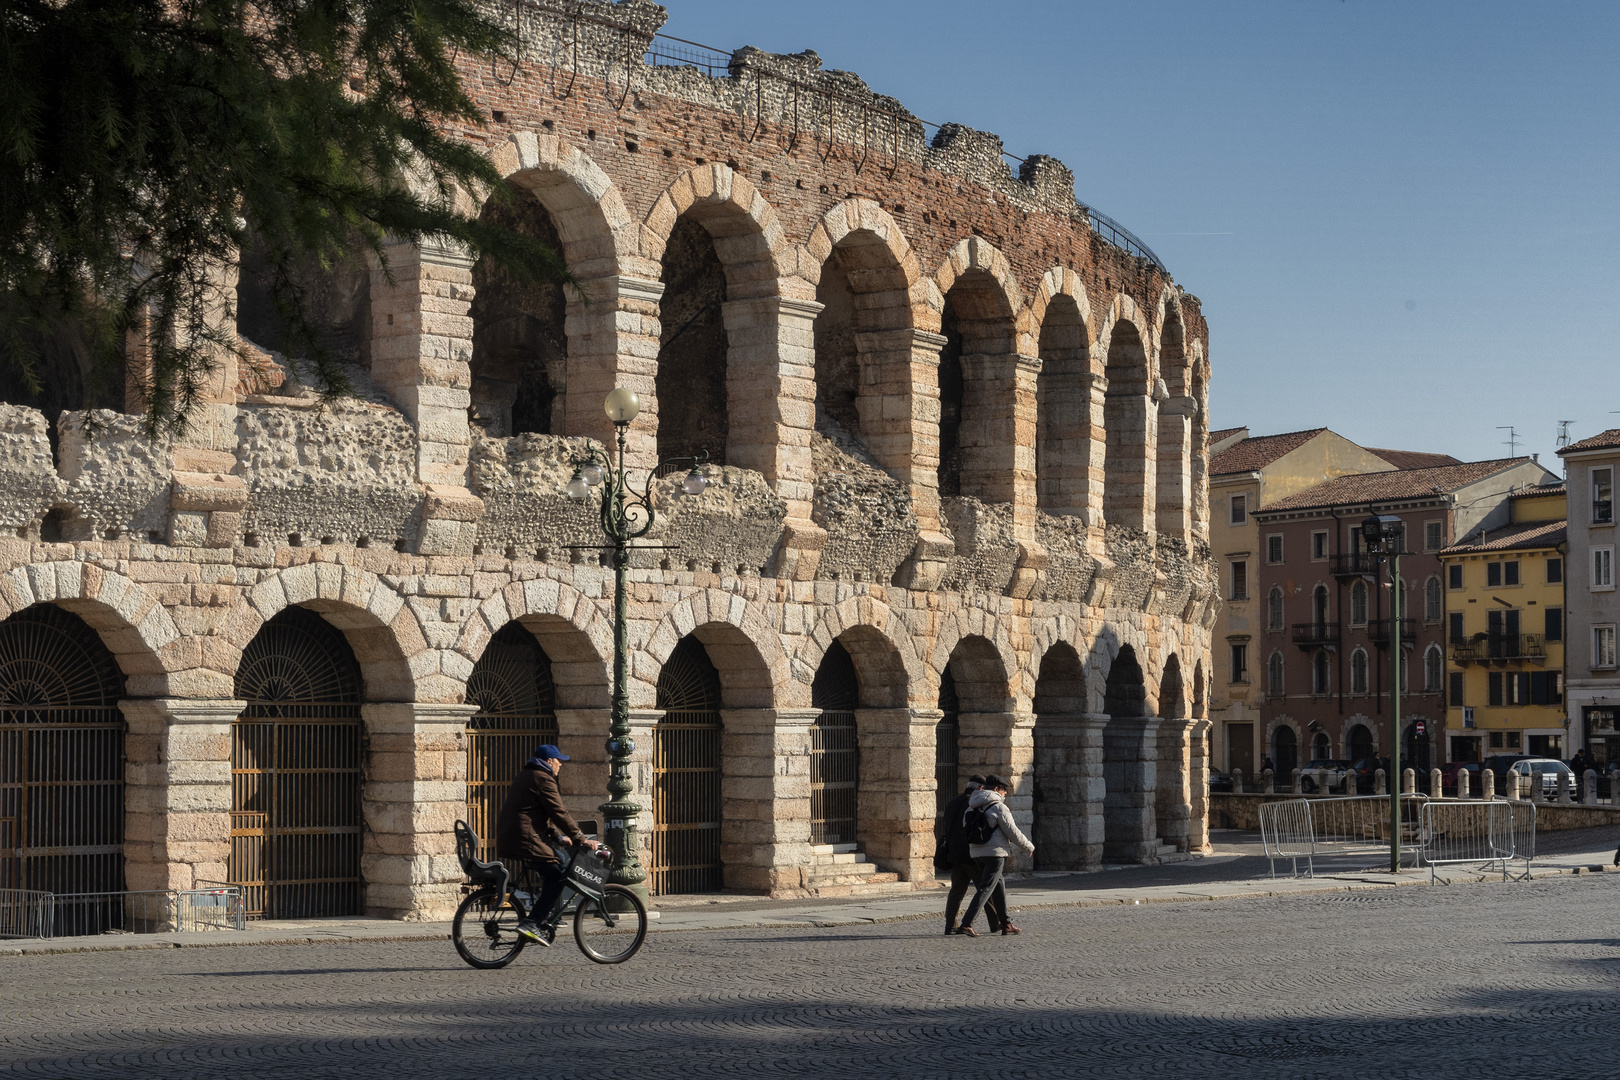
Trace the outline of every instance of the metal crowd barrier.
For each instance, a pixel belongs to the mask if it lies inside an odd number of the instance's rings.
[[[1388,853],[1390,846],[1390,797],[1372,796],[1286,800],[1261,804],[1259,813],[1263,846],[1274,878],[1278,861],[1291,862],[1291,876],[1300,876],[1300,861],[1305,862],[1305,877],[1314,876],[1314,858],[1318,856]],[[1420,857],[1427,841],[1421,810],[1429,796],[1409,792],[1401,796],[1401,840],[1403,855],[1409,851]]]
[[[0,890],[0,938],[51,938],[108,934],[136,934],[245,929],[245,911],[241,886],[199,881],[197,888],[186,890],[157,890],[60,894],[34,890]]]
[[[1429,841],[1422,859],[1431,866],[1431,882],[1437,880],[1434,867],[1444,864],[1473,864],[1483,869],[1498,868],[1505,879],[1529,879],[1534,858],[1537,809],[1533,802],[1513,800],[1432,802],[1423,807],[1423,825]],[[1515,877],[1511,872],[1514,861],[1523,861],[1523,873]]]

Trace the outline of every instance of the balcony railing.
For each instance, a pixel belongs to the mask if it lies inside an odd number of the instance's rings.
[[[1525,662],[1544,665],[1546,658],[1545,637],[1540,634],[1498,634],[1478,634],[1471,638],[1451,639],[1451,656],[1454,661],[1463,664],[1474,663],[1504,665],[1508,663]]]
[[[1385,619],[1375,619],[1368,622],[1368,634],[1370,639],[1376,643],[1383,644],[1388,643],[1391,637],[1392,624],[1397,620]],[[1413,618],[1404,618],[1399,621],[1402,642],[1416,641],[1418,620]]]
[[[1312,622],[1292,625],[1292,642],[1304,648],[1312,648],[1330,645],[1337,645],[1340,639],[1340,628],[1337,624]]]
[[[1374,556],[1364,553],[1343,554],[1334,556],[1332,562],[1332,572],[1337,577],[1355,577],[1376,575],[1378,568],[1378,561]]]

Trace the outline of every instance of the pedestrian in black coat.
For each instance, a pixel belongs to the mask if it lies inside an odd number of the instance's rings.
[[[942,812],[936,827],[938,842],[935,863],[937,869],[951,871],[951,882],[946,909],[947,934],[955,934],[960,908],[968,890],[978,882],[979,868],[971,855],[964,825],[964,818],[971,795],[982,787],[985,777],[974,774],[960,795],[953,797]],[[997,892],[986,906],[986,917],[994,931],[1006,922],[1005,892]]]

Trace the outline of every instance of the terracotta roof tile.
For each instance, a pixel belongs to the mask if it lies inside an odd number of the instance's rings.
[[[1568,453],[1589,450],[1616,448],[1620,448],[1620,428],[1607,430],[1598,434],[1572,444],[1558,451],[1560,455]]]
[[[1466,463],[1430,468],[1347,475],[1330,480],[1304,491],[1260,508],[1259,512],[1360,504],[1418,498],[1429,495],[1437,489],[1444,493],[1531,460],[1528,456]]]
[[[1469,543],[1460,543],[1444,550],[1441,554],[1467,554],[1514,549],[1552,547],[1564,541],[1567,535],[1567,523],[1562,521],[1517,524],[1484,533],[1485,539]]]
[[[1544,485],[1534,486],[1513,492],[1509,497],[1513,499],[1567,495],[1567,486],[1563,481]]]
[[[1235,428],[1213,430],[1209,434],[1209,442],[1213,445],[1246,429],[1242,427],[1233,427]]]
[[[1325,427],[1301,431],[1249,438],[1211,456],[1210,475],[1215,476],[1256,471],[1268,465],[1327,430]]]
[[[1463,464],[1460,460],[1448,454],[1403,450],[1372,448],[1368,447],[1369,452],[1382,458],[1398,469],[1412,469],[1438,467],[1448,465]]]

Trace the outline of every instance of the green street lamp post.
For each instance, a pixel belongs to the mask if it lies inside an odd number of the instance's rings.
[[[1401,750],[1401,710],[1404,606],[1399,571],[1400,558],[1404,548],[1404,522],[1400,517],[1372,515],[1361,522],[1361,534],[1367,552],[1379,561],[1389,561],[1391,578],[1391,622],[1390,626],[1392,722],[1389,787],[1390,809],[1391,873],[1399,873],[1401,860],[1402,790]]]
[[[640,400],[634,392],[621,387],[608,393],[604,408],[616,431],[617,454],[611,457],[607,451],[590,445],[584,457],[575,461],[576,470],[566,489],[569,498],[582,502],[590,498],[592,489],[605,484],[600,509],[601,529],[611,544],[614,575],[614,660],[609,739],[605,745],[611,766],[607,787],[611,800],[598,807],[604,818],[603,841],[615,853],[609,879],[645,895],[646,872],[639,862],[637,820],[643,807],[630,800],[636,787],[630,773],[634,747],[629,720],[627,677],[627,606],[626,583],[630,543],[648,533],[655,519],[651,488],[655,476],[663,466],[687,461],[693,465],[680,486],[683,494],[700,495],[708,482],[700,470],[704,457],[677,457],[658,463],[637,489],[626,476],[624,462],[627,427],[640,412]]]

